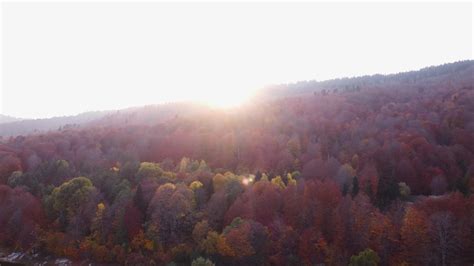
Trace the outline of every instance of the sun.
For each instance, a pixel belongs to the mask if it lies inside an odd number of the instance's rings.
[[[248,102],[253,95],[254,90],[248,89],[247,90],[243,89],[233,89],[223,90],[211,89],[213,90],[204,91],[197,100],[202,103],[203,103],[212,107],[223,108],[231,108],[238,107]]]

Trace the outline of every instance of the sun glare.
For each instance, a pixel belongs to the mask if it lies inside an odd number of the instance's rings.
[[[230,90],[224,89],[220,90],[214,89],[204,91],[200,96],[193,100],[203,103],[212,107],[223,108],[231,108],[238,107],[248,102],[252,96],[255,90],[249,89],[243,90],[245,89],[234,89]]]

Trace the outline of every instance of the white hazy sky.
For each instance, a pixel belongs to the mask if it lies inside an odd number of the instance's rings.
[[[75,114],[86,111],[115,109],[133,106],[183,100],[195,100],[224,105],[242,100],[254,90],[264,85],[314,79],[321,80],[340,77],[379,73],[390,73],[418,69],[423,67],[472,58],[473,52],[472,29],[472,2],[458,3],[348,3],[149,3],[87,3],[39,3],[2,2],[2,83],[0,113],[20,117],[37,118]]]

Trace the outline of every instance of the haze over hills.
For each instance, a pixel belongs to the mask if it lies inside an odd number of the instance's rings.
[[[35,133],[45,132],[53,130],[57,130],[62,127],[73,127],[77,126],[82,125],[95,120],[105,115],[110,112],[104,111],[99,111],[97,112],[90,112],[84,113],[74,116],[55,117],[51,118],[41,119],[10,119],[3,123],[0,127],[0,136],[10,136],[23,135]]]
[[[21,119],[13,117],[0,114],[0,124],[8,123],[17,121],[21,120]]]
[[[255,97],[249,100],[248,104],[256,104],[270,100],[284,97],[301,96],[307,94],[332,93],[341,93],[373,89],[380,87],[388,88],[403,85],[405,89],[420,90],[426,89],[441,82],[449,86],[468,87],[473,85],[474,60],[467,60],[458,62],[424,68],[420,70],[388,75],[370,75],[359,77],[335,79],[324,81],[304,81],[293,83],[268,86],[258,91]],[[171,103],[129,108],[121,110],[116,110],[89,112],[71,116],[57,117],[41,119],[21,119],[0,115],[0,136],[5,137],[52,131],[64,128],[91,126],[97,126],[137,124],[156,124],[179,115],[188,115],[212,111],[214,108],[201,104],[181,102],[183,103]]]
[[[197,114],[211,110],[210,106],[189,102],[177,103],[160,104],[130,108],[119,110],[88,112],[73,116],[68,116],[39,119],[14,119],[6,120],[0,127],[0,136],[7,137],[12,136],[45,133],[51,131],[55,131],[65,129],[78,128],[90,126],[134,125],[141,124],[155,124],[180,115],[184,115]]]
[[[454,85],[463,86],[469,86],[473,84],[474,62],[473,60],[458,61],[460,62],[448,63],[437,66],[431,66],[416,70],[386,75],[376,74],[357,77],[335,79],[323,81],[302,81],[294,83],[269,86],[263,89],[261,93],[268,96],[279,97],[311,93],[325,90],[329,93],[339,89],[339,92],[356,89],[398,86],[402,84],[408,88],[415,89],[426,88],[440,82],[450,82]]]

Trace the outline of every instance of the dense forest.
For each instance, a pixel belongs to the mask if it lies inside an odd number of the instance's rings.
[[[186,107],[185,113],[173,113],[174,108],[148,107],[113,113],[80,127],[68,126],[48,132],[2,138],[0,144],[0,245],[7,248],[102,264],[161,265],[473,265],[474,256],[474,61],[465,61],[406,73],[384,76],[380,75],[320,82],[312,81],[266,87],[256,98],[239,108],[222,110],[199,106]]]

